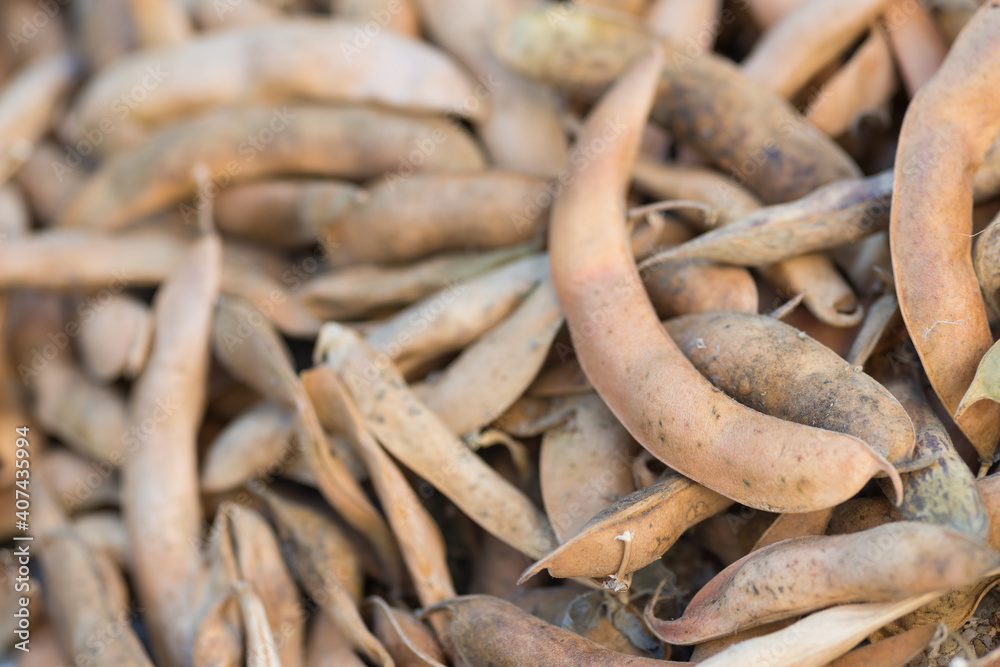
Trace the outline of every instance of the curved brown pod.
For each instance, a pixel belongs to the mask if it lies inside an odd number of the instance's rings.
[[[796,201],[762,208],[723,226],[700,235],[689,241],[660,253],[642,263],[647,266],[666,259],[699,258],[741,266],[756,266],[778,262],[809,253],[855,242],[867,234],[884,229],[888,223],[893,177],[892,172],[888,171],[868,178],[844,180],[827,185]]]
[[[938,73],[918,93],[907,110],[899,140],[890,231],[893,269],[902,316],[933,388],[952,416],[973,378],[979,361],[992,344],[986,313],[971,261],[973,174],[1000,129],[1000,98],[994,92],[1000,88],[1000,14],[988,3],[982,6],[959,36]],[[955,420],[985,462],[992,462],[1000,434],[1000,405],[983,401]]]
[[[757,313],[759,298],[756,281],[748,271],[741,267],[719,264],[703,259],[674,258],[643,268],[641,274],[647,294],[659,317],[663,318],[709,310],[732,310]]]
[[[196,180],[191,169],[199,162],[207,167],[210,179],[208,195],[233,183],[279,175],[320,175],[352,179],[369,179],[391,171],[395,178],[403,178],[418,169],[480,169],[484,159],[471,137],[457,125],[442,119],[414,117],[369,108],[250,107],[222,110],[164,128],[139,145],[112,158],[88,179],[59,216],[58,226],[110,229],[121,227],[196,194]]]
[[[754,552],[726,568],[693,597],[681,618],[671,621],[663,621],[646,614],[651,630],[666,643],[691,644],[843,603],[891,601],[970,584],[1000,565],[1000,554],[977,539],[938,526],[907,522],[896,522],[850,535],[792,538]]]
[[[664,326],[674,342],[696,368],[717,387],[748,407],[787,420],[855,436],[891,462],[897,463],[909,458],[915,442],[914,428],[906,412],[890,392],[868,375],[851,366],[839,355],[793,327],[768,316],[723,311],[687,315],[667,321]]]
[[[580,147],[597,142],[613,118],[623,132],[583,169],[573,171],[574,178],[554,204],[550,226],[550,251],[553,276],[580,361],[595,388],[623,424],[643,446],[674,469],[739,502],[762,509],[802,512],[830,507],[852,496],[874,475],[883,470],[898,483],[898,475],[888,462],[854,437],[783,421],[745,408],[709,384],[668,337],[644,293],[624,231],[624,192],[662,62],[661,52],[646,57],[621,79],[589,116],[578,139]],[[786,446],[795,456],[774,456]],[[827,472],[834,467],[842,473],[834,480]]]
[[[356,32],[365,30],[362,22],[296,18],[201,35],[170,48],[136,52],[119,60],[97,73],[83,90],[71,112],[69,136],[76,138],[99,132],[113,141],[130,133],[138,136],[185,116],[193,116],[221,106],[244,104],[334,103],[339,102],[367,103],[421,113],[452,113],[479,118],[485,117],[487,107],[466,108],[466,98],[474,96],[475,83],[455,62],[428,44],[384,30],[363,49],[355,49]],[[121,98],[138,84],[145,92],[140,104],[125,105]]]
[[[325,221],[321,230],[333,241],[339,244],[338,250],[355,260],[380,263],[405,262],[437,251],[471,248],[498,248],[528,241],[538,237],[547,218],[552,196],[549,181],[539,177],[508,171],[487,170],[473,173],[420,173],[398,183],[394,180],[379,184],[367,191],[364,200],[341,216]]]
[[[731,500],[676,473],[671,473],[659,482],[631,493],[601,510],[563,544],[527,569],[521,576],[520,583],[547,569],[552,577],[608,577],[620,573],[626,575],[645,566],[662,556],[687,529],[705,519],[722,511],[732,504]],[[631,534],[628,558],[624,560],[624,543],[616,537],[627,533]]]

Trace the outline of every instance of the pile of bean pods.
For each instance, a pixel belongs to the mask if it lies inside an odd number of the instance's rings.
[[[1000,429],[1000,95],[1000,2],[970,0],[5,0],[0,13],[0,303],[0,624],[4,665],[335,667],[703,664],[707,667],[1000,665],[1000,472],[995,472]]]

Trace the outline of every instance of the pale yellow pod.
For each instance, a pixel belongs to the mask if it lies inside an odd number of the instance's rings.
[[[480,169],[485,162],[478,147],[461,126],[439,118],[418,117],[362,107],[251,107],[221,110],[163,128],[141,144],[112,158],[90,177],[59,216],[58,226],[116,229],[198,194],[193,168],[199,162],[207,168],[210,181],[203,198],[231,184],[278,175],[316,175],[365,180],[387,173],[394,178],[405,178],[419,169]]]
[[[366,35],[363,23],[299,18],[276,21],[260,27],[240,28],[195,37],[173,47],[152,52],[140,52],[120,60],[98,73],[81,93],[70,115],[71,125],[66,130],[69,137],[83,138],[89,133],[102,133],[110,143],[129,133],[139,136],[169,123],[219,107],[240,104],[275,105],[342,102],[365,103],[419,113],[453,114],[480,119],[486,116],[486,105],[466,110],[464,100],[474,96],[475,84],[453,61],[424,43],[386,31],[374,39]],[[108,145],[99,147],[106,154]]]

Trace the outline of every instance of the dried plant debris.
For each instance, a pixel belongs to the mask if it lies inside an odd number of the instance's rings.
[[[534,3],[523,0],[10,0],[0,5],[0,130],[0,376],[0,663],[289,667],[556,665],[974,666],[1000,664],[1000,343],[1000,16],[997,0],[586,0]]]

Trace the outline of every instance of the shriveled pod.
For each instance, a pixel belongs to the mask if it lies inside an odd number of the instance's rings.
[[[165,662],[183,662],[190,649],[195,630],[187,602],[199,589],[204,575],[200,554],[192,545],[198,544],[202,515],[198,490],[196,436],[204,405],[212,306],[217,296],[221,270],[221,243],[216,235],[208,234],[193,245],[187,256],[160,288],[154,301],[155,333],[148,365],[132,389],[129,414],[131,423],[148,426],[123,464],[122,508],[130,537],[133,579],[153,639],[154,653]]]
[[[379,445],[366,426],[363,418],[340,379],[329,367],[321,365],[302,374],[302,381],[324,424],[328,429],[342,431],[355,448],[367,467],[375,490],[386,512],[388,523],[392,527],[421,604],[428,605],[453,596],[455,592],[446,557],[444,540],[436,523],[395,463]]]
[[[664,326],[675,343],[697,369],[716,386],[741,403],[761,412],[795,422],[855,436],[892,463],[908,461],[915,442],[914,428],[906,412],[892,394],[869,376],[849,365],[836,353],[792,327],[771,317],[733,312],[715,312],[688,315],[668,321]]]
[[[902,315],[930,382],[949,413],[955,417],[960,400],[972,381],[979,361],[993,342],[971,260],[973,174],[1000,129],[1000,99],[991,93],[1000,87],[1000,44],[994,38],[1000,28],[1000,14],[983,5],[954,44],[940,70],[909,105],[900,134],[890,230],[893,270]],[[984,401],[955,419],[985,463],[991,463],[1000,435],[1000,406]],[[925,187],[930,181],[937,185],[932,192]]]
[[[366,667],[366,663],[355,653],[346,637],[341,633],[326,614],[314,614],[309,626],[306,659],[304,663],[307,667]]]
[[[482,428],[502,414],[522,395],[543,365],[555,337],[563,322],[562,312],[550,278],[542,281],[506,319],[463,350],[455,360],[417,391],[421,401],[437,413],[455,434],[464,435]]]
[[[902,474],[903,498],[897,509],[906,519],[939,524],[985,540],[988,534],[990,523],[981,493],[968,466],[956,450],[943,426],[927,403],[917,378],[903,372],[898,374],[884,373],[880,378],[886,387],[900,401],[913,422],[916,434],[916,443],[912,455],[914,459],[933,458],[933,463],[922,469]]]
[[[348,388],[371,432],[386,449],[402,463],[433,485],[487,531],[530,556],[538,557],[556,546],[557,541],[546,518],[523,493],[500,476],[450,431],[431,410],[419,402],[406,385],[397,369],[355,333],[335,323],[328,323],[323,328],[316,346],[316,360],[322,360],[336,371]]]
[[[975,273],[986,305],[992,313],[1000,313],[1000,216],[997,216],[982,232],[976,242],[973,256]]]
[[[554,205],[550,225],[550,251],[553,276],[582,367],[605,402],[640,444],[675,470],[739,502],[764,509],[805,512],[835,505],[854,494],[878,471],[899,479],[889,463],[854,437],[779,420],[742,406],[711,385],[688,361],[664,331],[644,293],[624,232],[624,192],[662,63],[659,52],[645,58],[616,83],[587,119],[577,142],[584,146],[599,138],[611,118],[624,127],[626,132],[574,176]],[[792,447],[797,459],[773,455],[782,449],[777,443]],[[835,465],[842,473],[834,481],[826,470]],[[636,374],[636,368],[648,369],[645,374]],[[726,476],[710,472],[725,469]]]
[[[883,667],[905,667],[941,634],[942,625],[930,623],[913,629],[893,637],[872,643],[855,649],[830,663],[828,667],[864,667],[868,665],[879,665]]]
[[[463,283],[452,284],[414,304],[375,326],[366,335],[367,342],[382,353],[406,368],[413,368],[442,355],[463,348],[489,330],[515,309],[523,300],[549,273],[548,256],[535,254],[515,261],[475,277]]]
[[[284,247],[301,247],[315,243],[322,235],[320,224],[336,220],[365,196],[359,187],[349,183],[335,180],[289,179],[277,179],[236,186],[222,190],[214,201],[214,222],[222,233],[257,242]],[[328,245],[331,239],[322,239]]]
[[[522,582],[547,568],[551,576],[559,578],[578,577],[614,577],[617,582],[662,556],[688,528],[730,506],[732,501],[676,473],[669,473],[664,479],[650,486],[640,489],[609,505],[587,522],[574,536],[526,570],[521,577]]]
[[[491,41],[499,26],[508,15],[522,6],[520,0],[417,0],[423,26],[431,38],[450,52],[473,73],[479,82],[476,93],[489,98],[492,111],[478,126],[478,133],[497,167],[546,176],[555,176],[565,168],[568,158],[567,141],[560,117],[560,104],[556,94],[545,86],[510,69],[500,60],[491,45]]]
[[[416,38],[420,37],[419,17],[415,0],[330,0],[329,5],[332,14],[337,18],[363,23],[374,20],[381,26],[396,33]]]
[[[982,358],[976,370],[973,380],[958,406],[955,412],[956,419],[960,419],[965,415],[980,407],[1000,403],[1000,360],[1000,345],[995,343]],[[984,466],[988,464],[984,461]]]
[[[760,269],[761,275],[773,286],[786,295],[795,295],[804,292],[803,301],[811,313],[824,324],[841,328],[852,327],[860,323],[864,316],[864,309],[852,288],[825,254],[817,252],[798,256]]]
[[[291,466],[293,460],[298,458],[300,450],[294,445],[295,419],[291,411],[272,402],[263,402],[232,421],[220,432],[209,446],[202,465],[200,486],[203,491],[210,493],[218,493],[237,488],[257,475],[264,476],[272,470],[277,473]]]
[[[669,39],[674,43],[682,45],[693,55],[712,49],[716,34],[722,27],[719,16],[723,3],[719,0],[651,0],[645,14],[645,22],[651,32]]]
[[[935,75],[949,52],[948,46],[942,37],[928,9],[919,3],[915,5],[903,0],[894,0],[887,7],[882,18],[891,48],[907,93],[912,96]]]
[[[272,528],[258,512],[238,505],[223,504],[218,512],[225,522],[225,536],[232,544],[230,569],[233,576],[251,590],[254,600],[247,596],[239,602],[244,611],[247,655],[253,657],[255,652],[251,647],[255,642],[261,649],[274,650],[279,661],[273,664],[298,665],[302,663],[305,634],[305,614],[300,603],[300,595],[282,557],[281,547]],[[272,630],[281,640],[267,642],[267,634]],[[246,622],[248,611],[257,628]]]
[[[385,666],[394,664],[385,649],[364,624],[357,606],[360,602],[362,579],[359,558],[347,538],[332,520],[308,506],[267,491],[263,496],[274,518],[286,550],[285,557],[293,574],[305,593],[319,604],[324,614],[328,615],[342,634],[347,637],[354,647],[376,664]]]
[[[41,139],[49,129],[59,100],[74,82],[78,67],[76,61],[70,54],[62,53],[45,57],[26,66],[13,75],[13,79],[7,82],[0,97],[0,134],[3,138],[0,144],[0,184],[4,184],[31,155],[35,143]]]
[[[398,267],[390,267],[365,264],[340,268],[328,273],[321,273],[303,283],[297,297],[318,318],[328,320],[350,320],[393,307],[407,305],[456,282],[461,282],[529,253],[529,247],[519,247],[475,253],[443,254]]]
[[[868,115],[879,115],[887,113],[887,106],[898,87],[897,77],[887,39],[881,29],[876,25],[871,28],[868,36],[846,63],[821,88],[806,113],[807,119],[816,127],[830,136],[839,136]]]
[[[204,163],[214,187],[280,175],[318,175],[351,179],[369,179],[396,170],[405,175],[416,169],[480,169],[484,158],[468,134],[458,126],[438,118],[416,117],[362,107],[250,107],[221,110],[174,124],[151,135],[148,140],[104,163],[76,194],[59,216],[58,226],[110,229],[119,228],[168,206],[180,203],[197,192],[192,166]]]
[[[198,114],[220,106],[233,106],[240,103],[269,104],[350,102],[367,103],[424,113],[451,113],[478,118],[486,117],[486,105],[467,110],[462,103],[475,92],[475,84],[453,61],[424,43],[385,31],[363,49],[340,49],[341,45],[351,45],[361,24],[344,21],[297,18],[271,22],[265,26],[242,28],[198,36],[174,47],[130,55],[101,70],[82,91],[69,116],[72,125],[65,133],[77,138],[111,123],[115,129],[106,138],[120,145],[185,116]],[[134,105],[123,120],[120,111],[122,95],[141,82],[147,91],[141,104]]]
[[[771,667],[823,667],[832,660],[846,653],[874,631],[901,616],[935,599],[939,593],[930,593],[894,602],[872,603],[843,605],[815,613],[782,630],[742,642],[700,663],[704,667],[727,667],[731,665],[767,664]]]
[[[666,259],[698,258],[742,266],[759,266],[793,258],[803,254],[855,242],[865,235],[887,228],[893,179],[892,171],[867,178],[846,180],[827,185],[796,201],[759,209],[739,219],[700,235],[687,242],[658,254],[643,263],[647,266]]]
[[[784,16],[767,31],[740,65],[748,77],[785,98],[790,98],[824,67],[850,46],[882,12],[890,0],[855,0],[846,3],[833,0],[808,0],[799,4]]]
[[[830,254],[836,264],[840,268],[857,291],[866,296],[880,295],[887,287],[887,277],[892,273],[891,255],[888,230],[872,234],[857,243],[832,250]]]
[[[218,301],[212,331],[212,343],[216,356],[231,373],[286,409],[294,409],[297,417],[296,434],[299,447],[314,473],[322,495],[348,524],[368,539],[375,550],[381,569],[391,584],[395,585],[401,575],[401,565],[395,540],[382,515],[372,504],[341,458],[332,454],[314,408],[294,368],[289,350],[275,332],[252,306],[235,299],[227,298]]]
[[[87,289],[99,290],[119,286],[139,287],[159,284],[181,263],[189,243],[183,236],[164,230],[139,230],[127,234],[113,235],[75,230],[50,230],[0,243],[0,287],[31,287],[54,290]]]
[[[78,453],[89,458],[119,467],[138,444],[137,434],[143,435],[141,424],[131,424],[125,399],[119,390],[100,385],[83,373],[70,358],[56,356],[34,379],[35,402],[34,413],[40,425]]]
[[[656,162],[640,157],[635,163],[632,173],[633,185],[643,192],[662,200],[687,200],[708,203],[718,212],[719,223],[737,220],[751,214],[761,206],[757,198],[734,183],[731,179],[712,169]],[[704,225],[705,216],[691,216]]]
[[[554,187],[547,179],[514,172],[487,170],[473,173],[420,173],[403,180],[380,183],[366,193],[366,198],[340,216],[321,221],[321,232],[340,246],[336,249],[357,261],[389,264],[411,260],[442,250],[505,247],[538,238],[546,221]]]
[[[675,662],[618,653],[574,633],[546,622],[529,614],[513,604],[491,596],[471,595],[453,598],[425,610],[424,614],[445,614],[448,619],[448,630],[445,645],[451,647],[460,659],[471,665],[494,665],[498,667],[515,667],[527,664],[549,667],[560,665],[600,664],[615,667],[675,667],[686,663]]]
[[[589,520],[610,504],[635,491],[631,468],[631,460],[639,447],[598,396],[591,394],[580,398],[572,414],[567,421],[547,431],[543,439],[539,457],[539,474],[544,505],[554,530],[562,543],[574,537]]]
[[[118,568],[105,554],[91,550],[70,526],[49,531],[40,537],[39,551],[47,592],[47,612],[52,616],[63,651],[80,661],[98,661],[102,664],[126,667],[153,666],[131,624],[137,610],[127,608],[127,588]]]
[[[82,361],[89,375],[100,381],[109,382],[122,377],[129,379],[138,376],[146,364],[152,340],[153,324],[152,315],[146,304],[127,294],[114,294],[99,308],[89,307],[92,316],[84,318],[80,324],[79,351]]]
[[[410,614],[405,611],[392,607],[380,597],[374,596],[365,600],[373,619],[374,631],[397,664],[418,667],[442,667],[447,661],[437,641],[427,628]]]
[[[827,526],[826,534],[831,535],[849,534],[875,527],[891,522],[904,520],[902,516],[892,503],[885,498],[876,496],[867,498],[854,498],[836,507],[831,516]]]
[[[983,598],[1000,582],[1000,578],[994,573],[972,584],[947,591],[919,608],[872,632],[870,638],[874,641],[883,641],[888,638],[931,623],[940,623],[955,631],[962,627],[975,612]]]
[[[652,631],[666,643],[691,644],[820,609],[846,603],[891,601],[970,584],[1000,565],[1000,554],[979,540],[942,527],[912,522],[897,522],[849,535],[792,538],[758,550],[727,567],[694,596],[680,619],[665,621],[646,615]]]
[[[764,89],[723,58],[709,53],[691,59],[681,48],[661,39],[666,64],[663,69],[652,117],[665,125],[678,140],[689,145],[712,164],[733,175],[737,184],[746,186],[767,204],[780,203],[801,197],[823,184],[860,175],[858,168],[838,146],[812,126],[786,102]],[[643,52],[650,37],[638,23],[628,21],[628,17],[580,8],[568,14],[557,8],[529,10],[518,15],[503,28],[495,44],[501,57],[522,71],[557,86],[597,94],[621,74],[632,61]],[[608,135],[620,134],[622,129],[613,124],[607,126]]]

